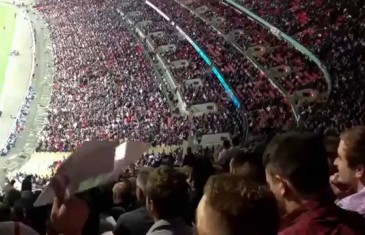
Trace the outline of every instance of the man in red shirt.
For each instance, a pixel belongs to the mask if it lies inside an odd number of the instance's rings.
[[[308,133],[289,132],[274,137],[267,147],[264,156],[264,162],[267,181],[278,202],[283,216],[279,235],[298,235],[305,234],[336,235],[344,234],[346,235],[365,234],[365,221],[359,214],[341,209],[334,204],[334,197],[331,191],[329,180],[329,168],[326,156],[326,150],[321,137]]]

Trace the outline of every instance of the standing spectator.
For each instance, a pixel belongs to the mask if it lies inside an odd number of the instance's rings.
[[[340,137],[341,141],[338,147],[338,154],[335,163],[338,169],[338,174],[331,177],[332,181],[331,182],[335,185],[342,184],[346,185],[348,189],[347,191],[350,195],[340,200],[337,204],[342,208],[360,213],[361,215],[365,216],[365,126],[356,126],[342,133]]]
[[[147,181],[146,198],[147,208],[155,223],[152,226],[146,235],[189,235],[193,234],[192,228],[187,225],[183,219],[186,214],[186,209],[188,206],[188,185],[186,181],[186,177],[181,173],[174,169],[169,167],[161,167],[151,172]]]
[[[267,182],[278,200],[280,207],[285,215],[282,220],[281,235],[298,234],[364,234],[365,232],[365,221],[359,214],[341,209],[335,205],[333,198],[330,193],[329,174],[329,168],[326,156],[326,150],[324,144],[323,139],[313,134],[308,133],[290,132],[276,136],[272,139],[267,148],[264,155]]]
[[[279,228],[279,215],[276,201],[274,195],[265,187],[245,179],[239,176],[235,176],[226,174],[228,175],[217,175],[210,178],[205,188],[204,196],[200,202],[197,211],[197,227],[199,235],[239,235],[243,234],[252,235],[277,235]]]
[[[10,181],[9,181],[6,179],[8,181],[6,185],[4,187],[3,192],[6,194],[10,191],[14,189],[14,185],[16,182],[14,179]]]
[[[189,193],[190,199],[190,205],[192,210],[192,214],[190,216],[189,220],[194,220],[195,215],[194,213],[204,193],[204,187],[211,175],[213,175],[215,170],[209,158],[205,155],[206,156],[198,156],[196,157],[196,161],[194,165],[191,169],[190,174],[188,180],[188,182],[190,186],[190,195]]]
[[[185,156],[184,155],[183,164],[181,165],[186,166],[190,166],[190,167],[194,165],[195,161],[195,157],[193,153],[192,154],[192,150],[191,147],[188,147],[187,150],[187,152]]]
[[[223,148],[219,154],[218,157],[218,163],[221,165],[225,165],[228,161],[229,163],[230,157],[229,152],[231,145],[230,141],[228,140],[224,140],[223,143]]]
[[[113,233],[116,235],[145,235],[154,222],[148,213],[145,202],[147,201],[145,197],[146,193],[146,186],[148,178],[149,172],[152,170],[149,168],[143,168],[139,170],[136,181],[136,194],[138,202],[140,205],[140,207],[132,211],[123,214],[118,218],[115,232]]]
[[[238,136],[234,136],[232,139],[232,146],[230,150],[230,154],[232,157],[235,156],[241,152],[239,145],[240,145],[240,137]]]

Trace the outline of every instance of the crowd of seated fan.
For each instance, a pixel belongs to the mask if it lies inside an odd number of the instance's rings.
[[[237,50],[230,44],[225,42],[223,38],[219,36],[202,21],[196,18],[192,17],[191,12],[182,7],[177,3],[173,1],[164,1],[154,0],[153,3],[172,19],[189,35],[199,44],[217,66],[229,84],[233,87],[243,103],[245,108],[249,109],[248,115],[250,116],[252,131],[259,133],[267,126],[274,125],[280,129],[284,126],[290,126],[290,123],[293,123],[293,117],[291,114],[291,109],[288,103],[278,91],[269,83],[268,79]],[[258,91],[250,88],[261,87]]]
[[[239,30],[244,33],[238,34],[242,37],[244,37],[242,41],[238,39],[236,42],[244,49],[260,45],[266,48],[266,51],[263,56],[259,56],[255,59],[268,70],[271,68],[282,65],[292,67],[291,76],[280,79],[279,81],[291,94],[295,89],[310,88],[316,87],[319,91],[324,92],[326,91],[326,82],[318,67],[312,62],[308,60],[299,52],[286,43],[280,40],[265,28],[250,19],[243,14],[239,13],[232,8],[226,6],[215,0],[203,1],[196,0],[190,5],[187,6],[193,10],[201,6],[207,6],[211,14],[207,17],[204,13],[203,17],[209,21],[215,26],[224,34],[226,34],[234,30]],[[223,17],[224,21],[213,22],[214,18],[218,18]]]
[[[0,155],[2,156],[7,155],[7,154],[11,149],[15,147],[17,139],[21,130],[23,130],[26,119],[29,112],[30,107],[31,103],[35,96],[35,92],[34,88],[30,85],[29,89],[26,94],[24,102],[22,106],[18,117],[13,117],[15,120],[15,125],[13,130],[11,130],[9,137],[6,141],[5,146],[0,146]]]
[[[125,4],[121,9],[127,16],[129,12],[136,12],[137,10],[143,14],[138,14],[140,21],[151,21],[145,26],[139,26],[145,35],[156,32],[162,32],[164,35],[150,35],[149,41],[150,40],[155,48],[166,45],[173,44],[177,47],[174,50],[158,52],[168,67],[175,80],[179,86],[178,89],[182,94],[188,108],[193,105],[211,102],[223,103],[222,98],[218,94],[226,96],[223,87],[219,84],[218,80],[213,78],[210,71],[209,73],[209,68],[187,40],[179,33],[175,27],[169,24],[156,12],[141,1],[135,1],[126,6]],[[183,66],[172,66],[171,62],[182,60],[188,61],[188,64]],[[194,78],[202,80],[202,84],[196,86],[186,81]],[[135,21],[136,25],[139,22]],[[152,27],[156,24],[156,27]]]
[[[146,141],[158,144],[173,144],[180,143],[191,134],[192,125],[198,126],[199,118],[191,122],[188,117],[173,115],[166,102],[166,98],[162,94],[151,65],[145,59],[137,50],[138,44],[128,29],[128,25],[117,12],[117,3],[113,1],[97,2],[60,2],[51,0],[41,1],[42,10],[52,29],[53,49],[55,53],[55,59],[56,73],[48,120],[41,135],[38,150],[57,151],[67,151],[71,150],[80,144],[82,140],[115,139],[127,139]],[[210,133],[218,133],[213,128]],[[170,133],[179,133],[175,135]]]
[[[314,111],[310,110],[303,111],[307,117],[306,127],[313,130],[320,125],[322,130],[328,128],[338,131],[346,127],[364,122],[364,108],[362,104],[365,100],[365,95],[364,90],[365,84],[363,76],[365,69],[364,61],[365,45],[365,30],[364,26],[365,14],[365,3],[362,1],[340,1],[318,0],[302,1],[292,0],[280,1],[276,0],[272,1],[266,1],[238,0],[237,2],[250,9],[254,12],[268,21],[282,31],[287,33],[313,52],[323,63],[330,74],[333,84],[333,95],[325,110],[314,115],[309,115]],[[319,120],[323,120],[322,124]]]
[[[179,149],[172,153],[152,154],[145,154],[133,164],[124,168],[116,179],[72,195],[66,194],[66,188],[74,182],[61,181],[61,177],[54,177],[49,181],[49,186],[55,193],[53,203],[38,207],[33,205],[42,191],[33,188],[44,180],[37,176],[17,174],[16,179],[21,181],[19,190],[14,179],[2,185],[3,193],[0,197],[0,234],[16,235],[21,234],[35,235],[52,234],[112,235],[164,235],[171,234],[194,235],[228,235],[245,234],[254,235],[299,234],[329,234],[334,233],[350,235],[365,234],[365,153],[362,147],[365,143],[365,126],[356,126],[346,130],[340,135],[323,136],[308,132],[287,132],[269,137],[263,142],[253,144],[249,142],[250,148],[241,148],[239,138],[235,137],[230,141],[224,140],[223,145],[219,152],[209,149],[201,149],[194,153],[189,147],[183,156]]]
[[[140,20],[145,22],[150,21],[149,25],[153,25],[158,20],[159,30],[169,37],[169,43],[173,43],[177,50],[165,52],[159,52],[163,60],[169,65],[174,61],[179,60],[189,60],[188,67],[170,67],[170,71],[179,86],[178,89],[182,92],[184,100],[188,107],[195,104],[200,104],[210,102],[215,102],[219,111],[193,117],[192,118],[191,132],[199,138],[204,134],[214,134],[226,132],[233,133],[238,133],[242,131],[242,118],[228,97],[224,90],[212,73],[190,44],[170,25],[166,21],[163,29],[161,22],[162,17],[142,2],[138,1],[134,1],[127,6],[126,4],[119,9],[128,15],[128,12],[135,12],[137,10],[143,14],[138,14]],[[202,85],[198,86],[188,85],[188,79],[201,79]],[[155,31],[149,31],[144,27],[144,34],[152,33]],[[171,41],[171,38],[176,39]]]

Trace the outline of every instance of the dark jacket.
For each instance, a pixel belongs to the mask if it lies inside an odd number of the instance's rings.
[[[139,208],[129,212],[123,214],[118,218],[116,228],[114,234],[115,235],[145,235],[153,224],[153,220],[149,215],[147,209],[143,206]]]

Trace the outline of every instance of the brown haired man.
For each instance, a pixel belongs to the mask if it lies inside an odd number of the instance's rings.
[[[150,172],[147,182],[146,191],[146,204],[148,212],[153,219],[154,223],[146,235],[192,235],[193,231],[191,227],[187,226],[183,220],[184,216],[188,214],[187,208],[189,208],[188,193],[188,185],[186,181],[186,176],[174,168],[166,167],[161,167]]]
[[[337,152],[338,152],[337,157],[334,163],[338,169],[338,173],[332,176],[331,177],[331,182],[335,192],[341,200],[336,203],[344,209],[355,211],[365,216],[365,126],[356,126],[342,133],[340,137],[340,141]],[[339,187],[342,185],[348,186],[346,192]],[[347,196],[342,199],[341,196]]]

